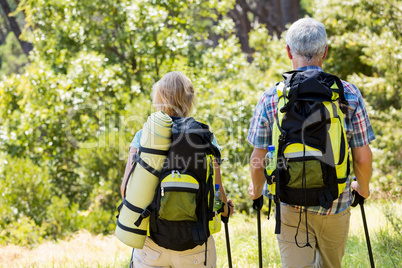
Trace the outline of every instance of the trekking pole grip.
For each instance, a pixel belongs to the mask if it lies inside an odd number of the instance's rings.
[[[358,204],[363,205],[364,203],[365,198],[360,195],[357,191],[353,190],[352,193],[353,197],[354,197],[353,201],[351,205],[352,207],[356,207]],[[356,181],[356,177],[353,177],[353,180]]]
[[[352,207],[356,207],[359,203],[360,205],[364,204],[364,200],[365,200],[357,191],[353,190],[352,193],[352,194],[354,197],[353,201],[351,205]]]
[[[226,217],[221,215],[221,221],[224,223],[228,223],[231,211],[231,209],[233,209],[229,202],[226,204],[224,204],[228,206],[228,216]]]
[[[253,209],[258,211],[262,209],[263,205],[263,195],[262,195],[258,198],[253,200]]]

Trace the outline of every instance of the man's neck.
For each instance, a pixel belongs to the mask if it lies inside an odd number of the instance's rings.
[[[308,61],[306,58],[297,57],[296,59],[296,57],[292,59],[292,65],[295,70],[302,67],[311,66],[317,66],[321,68],[322,68],[322,59],[314,58]]]

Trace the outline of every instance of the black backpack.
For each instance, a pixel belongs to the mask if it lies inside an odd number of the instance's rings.
[[[343,116],[347,102],[344,96],[343,86],[339,78],[333,75],[314,70],[306,71],[292,71],[283,74],[284,80],[277,85],[278,102],[275,122],[273,128],[272,142],[275,147],[276,170],[266,170],[269,191],[274,195],[274,200],[276,204],[276,233],[280,233],[280,202],[302,206],[321,206],[328,209],[344,190],[349,172],[348,145],[344,127]]]
[[[217,147],[212,144],[213,136],[207,125],[197,122],[194,118],[172,117],[173,121],[172,132],[172,143],[164,163],[152,203],[147,209],[150,213],[149,230],[149,235],[156,244],[165,248],[178,251],[184,251],[206,243],[209,236],[220,230],[220,220],[216,215],[224,210],[214,212],[213,207],[215,186],[214,159],[220,164],[220,153]],[[216,225],[219,220],[219,229]]]

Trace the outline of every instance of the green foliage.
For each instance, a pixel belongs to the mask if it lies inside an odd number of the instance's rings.
[[[2,208],[0,227],[6,225],[18,220],[20,217],[24,216],[30,219],[37,225],[41,225],[45,218],[45,210],[42,208],[48,206],[51,193],[51,187],[49,184],[49,178],[46,167],[40,167],[36,165],[30,160],[26,158],[15,158],[7,156],[0,163],[0,190],[1,188],[0,203]]]
[[[10,32],[7,36],[4,44],[0,45],[0,76],[5,75],[9,75],[13,73],[22,73],[23,67],[27,64],[28,60],[27,56],[24,54],[18,41],[15,37],[14,33]]]
[[[33,28],[32,36],[25,35],[34,45],[29,64],[21,74],[14,73],[3,77],[0,83],[0,150],[5,153],[0,156],[0,227],[0,243],[38,243],[42,237],[58,238],[82,228],[98,233],[111,233],[115,227],[115,209],[120,200],[120,187],[130,142],[152,111],[150,96],[152,86],[166,71],[181,70],[193,81],[199,103],[192,113],[195,118],[209,124],[223,150],[222,176],[226,191],[239,212],[250,212],[251,203],[247,193],[250,176],[248,163],[252,148],[246,141],[250,121],[254,108],[263,92],[281,79],[281,74],[292,68],[286,55],[284,38],[271,37],[263,25],[255,25],[249,36],[250,44],[254,51],[253,62],[249,64],[234,34],[234,23],[225,16],[235,1],[148,1],[137,0],[131,1],[24,0],[17,11],[25,11],[27,24]],[[328,29],[330,52],[324,69],[357,85],[364,95],[377,139],[372,145],[375,159],[374,185],[376,192],[388,193],[387,197],[400,198],[402,194],[401,177],[401,79],[399,72],[401,65],[401,4],[397,1],[313,1],[302,1],[305,12],[311,13],[325,24]],[[0,55],[8,56],[17,65],[24,63],[23,57],[13,60],[7,51],[18,48],[10,35],[8,42],[0,47]],[[212,46],[211,36],[218,37],[216,46]],[[33,233],[31,240],[27,239],[29,231]]]
[[[57,239],[58,236],[68,234],[77,231],[80,225],[80,220],[78,208],[78,204],[72,202],[63,195],[62,197],[54,196],[51,199],[51,203],[46,209],[46,215],[47,215],[45,227],[46,226],[47,235]]]
[[[0,232],[0,244],[15,244],[23,246],[32,246],[37,244],[41,242],[46,233],[43,227],[38,225],[31,219],[25,216],[22,216],[17,220],[5,226],[7,227]]]
[[[329,37],[329,58],[325,66],[327,71],[339,74],[342,78],[352,82],[360,89],[366,101],[366,105],[370,113],[370,118],[377,138],[372,144],[374,155],[374,185],[377,191],[388,193],[388,198],[401,199],[402,187],[401,181],[402,153],[401,135],[402,131],[400,120],[402,113],[401,109],[402,97],[401,91],[402,83],[400,72],[402,65],[402,37],[401,33],[402,17],[402,3],[396,0],[388,1],[379,0],[371,1],[348,1],[332,0],[325,3],[316,0],[316,9],[317,19],[322,20],[327,29]]]

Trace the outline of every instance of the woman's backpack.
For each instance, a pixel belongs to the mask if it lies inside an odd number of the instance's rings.
[[[213,210],[215,185],[214,158],[219,164],[220,158],[220,152],[212,143],[213,135],[209,130],[207,125],[198,122],[192,118],[179,118],[173,117],[172,134],[172,143],[161,172],[160,182],[156,189],[155,196],[150,208],[151,213],[149,227],[149,233],[153,241],[164,248],[180,251],[191,249],[206,242],[210,234],[220,231],[220,218]]]

